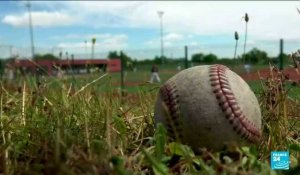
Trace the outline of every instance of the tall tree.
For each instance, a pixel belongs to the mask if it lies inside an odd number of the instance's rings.
[[[194,62],[198,62],[197,63],[203,62],[203,60],[204,54],[202,53],[195,53],[197,54],[193,54],[191,59],[193,63]]]
[[[109,59],[119,59],[120,57],[120,56],[117,51],[109,51],[108,56]]]
[[[267,63],[269,61],[268,56],[266,52],[258,49],[256,48],[254,48],[248,52],[244,55],[243,55],[247,62],[249,62],[253,64],[262,63]]]
[[[218,57],[215,55],[210,53],[210,54],[204,56],[203,58],[203,62],[206,63],[212,63],[216,61],[217,61]]]
[[[33,60],[35,61],[42,60],[57,60],[60,58],[58,58],[52,54],[48,54],[40,55],[42,54],[37,54],[35,55]]]

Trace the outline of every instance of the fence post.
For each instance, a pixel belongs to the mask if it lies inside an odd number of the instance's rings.
[[[189,47],[185,46],[185,67],[187,70],[188,66],[188,48]]]
[[[280,70],[283,70],[283,39],[280,39],[280,49],[279,62],[279,66]]]
[[[121,94],[123,98],[124,95],[124,58],[122,50],[120,53],[121,68]]]
[[[39,89],[40,83],[41,85],[40,78],[40,69],[41,68],[37,67],[35,69],[36,80],[36,84]]]

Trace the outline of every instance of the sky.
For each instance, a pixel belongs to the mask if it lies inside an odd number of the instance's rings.
[[[132,57],[138,59],[152,58],[156,55],[160,56],[160,19],[157,12],[163,11],[162,21],[163,25],[164,56],[178,58],[184,56],[184,46],[187,45],[189,49],[189,56],[195,53],[213,53],[220,57],[233,57],[235,44],[234,35],[235,30],[239,35],[237,55],[242,55],[245,36],[245,22],[243,17],[247,12],[249,16],[246,52],[255,47],[264,50],[271,56],[277,56],[279,52],[279,39],[284,38],[284,52],[289,53],[294,52],[300,48],[300,14],[297,10],[300,6],[300,2],[294,1],[169,1],[31,1],[31,11],[33,26],[35,52],[40,54],[47,53],[52,53],[56,55],[61,51],[70,55],[74,54],[75,58],[89,58],[91,54],[91,38],[96,37],[95,57],[106,58],[109,50],[122,50]],[[0,57],[6,57],[12,54],[28,58],[31,54],[30,46],[30,37],[28,21],[28,9],[26,5],[28,1],[0,1]]]

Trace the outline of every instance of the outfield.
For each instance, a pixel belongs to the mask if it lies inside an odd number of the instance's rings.
[[[142,66],[138,67],[137,72],[130,71],[126,71],[124,78],[125,90],[125,91],[130,92],[135,92],[140,88],[138,87],[143,86],[148,83],[150,79],[151,73],[150,74],[151,65],[144,65],[146,66]],[[259,77],[258,71],[265,70],[269,70],[269,66],[267,65],[256,65],[252,67],[251,72],[250,74],[247,74],[242,65],[235,66],[231,66],[229,65],[228,67],[235,72],[244,78],[250,86],[251,87],[252,87],[255,92],[259,92],[259,87],[261,87],[261,83]],[[162,84],[177,73],[181,71],[177,70],[177,65],[169,65],[167,66],[159,66],[160,70],[159,74],[161,79],[161,83],[154,83],[158,85],[158,86]],[[111,76],[111,80],[113,85],[117,88],[121,86],[120,82],[121,78],[120,73],[112,73],[108,75]],[[300,90],[299,86],[293,86],[292,90],[291,88],[291,93],[295,96],[300,96]],[[270,73],[264,73],[263,78],[266,78],[269,74]],[[290,73],[299,78],[300,76],[300,75],[294,75],[297,73],[295,72]],[[285,66],[286,70],[291,68],[289,66]],[[182,69],[185,66],[181,65]]]
[[[41,78],[40,86],[36,87],[34,78],[25,77],[26,81],[20,76],[18,81],[10,84],[2,84],[0,112],[1,122],[1,141],[0,154],[1,160],[0,171],[6,174],[115,174],[119,175],[128,174],[221,174],[282,174],[271,170],[269,163],[269,155],[271,150],[290,150],[291,160],[291,167],[295,167],[300,164],[299,158],[300,148],[298,133],[299,133],[299,96],[300,88],[293,86],[288,96],[281,90],[276,78],[269,80],[258,80],[248,82],[258,97],[262,109],[264,134],[260,145],[253,147],[237,147],[227,152],[207,152],[203,155],[197,155],[187,147],[178,143],[168,142],[163,128],[155,129],[153,123],[154,105],[159,87],[169,78],[175,74],[177,65],[164,69],[160,67],[161,83],[157,84],[147,84],[150,74],[148,68],[140,69],[136,72],[128,72],[125,81],[125,92],[122,99],[120,88],[120,73],[105,74],[101,73],[94,73],[88,76],[79,76],[60,79],[53,77],[47,77]],[[268,81],[275,89],[267,89],[265,85]],[[291,86],[288,82],[285,89],[289,89]],[[271,103],[274,98],[275,105]]]
[[[151,65],[138,65],[136,72],[129,70],[124,70],[124,91],[129,93],[133,93],[138,92],[141,88],[144,89],[148,87],[152,87],[149,82],[151,74]],[[242,65],[238,65],[234,66],[230,65],[227,65],[229,68],[244,78],[249,85],[254,91],[254,92],[258,93],[261,87],[261,82],[259,76],[263,76],[264,80],[269,74],[269,65],[256,65],[252,67],[250,75],[249,73],[248,75]],[[117,91],[121,91],[121,75],[118,71],[118,73],[110,73],[106,74],[104,78],[106,83],[111,83],[110,89],[104,84],[98,84],[93,90],[100,92],[105,92],[109,90]],[[65,76],[63,81],[67,82],[73,86],[79,88],[105,74],[103,73],[93,73],[89,75],[79,75],[71,76],[73,75]],[[161,85],[167,80],[173,76],[177,73],[181,71],[177,69],[178,64],[168,64],[164,65],[158,65],[159,69],[159,75],[161,79],[160,83],[156,82],[152,84],[157,87]],[[56,88],[59,82],[57,78],[53,77],[45,77],[40,79],[45,83],[48,83],[52,88]],[[299,98],[300,90],[299,86],[294,86],[290,90],[291,95]],[[35,77],[26,77],[26,78],[30,84],[35,85]],[[294,70],[291,77],[295,77],[300,78],[300,74],[298,76]],[[284,69],[292,69],[287,64]],[[184,65],[180,64],[182,70],[184,69]],[[18,85],[21,86],[21,82],[19,81]],[[260,74],[257,72],[264,72]],[[17,78],[21,80],[23,78]]]

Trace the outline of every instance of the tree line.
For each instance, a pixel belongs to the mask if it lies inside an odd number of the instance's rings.
[[[195,63],[205,63],[210,64],[214,63],[233,64],[254,64],[252,65],[261,64],[269,64],[270,62],[274,64],[277,64],[278,62],[279,55],[276,57],[272,57],[268,56],[267,52],[260,50],[256,48],[253,48],[253,49],[244,54],[243,54],[235,59],[233,58],[218,58],[215,54],[209,53],[210,54],[199,53],[193,54],[191,58],[191,61]],[[285,63],[288,62],[288,56],[287,54],[283,54],[283,59]]]
[[[268,56],[267,52],[264,51],[257,48],[253,48],[253,49],[244,54],[243,54],[235,59],[233,58],[220,58],[216,55],[212,53],[205,54],[201,52],[193,54],[189,60],[189,62],[200,64],[215,64],[213,63],[222,64],[254,64],[252,65],[259,64],[267,64],[272,63],[277,64],[279,55],[276,57],[272,57]],[[162,59],[164,59],[165,64],[172,63],[183,63],[185,58],[182,57],[178,58],[172,58],[157,56],[153,58],[147,58],[140,60],[131,57],[124,52],[123,53],[123,57],[124,67],[133,69],[137,64],[158,64],[158,65],[162,63]],[[36,54],[33,59],[34,61],[43,60],[58,60],[62,59],[61,53],[58,57],[52,54]],[[121,59],[121,52],[115,51],[109,51],[107,58],[110,59]],[[7,59],[0,59],[0,73],[3,71],[4,65],[12,60],[17,58],[9,58]],[[284,63],[288,62],[288,54],[283,54]],[[72,54],[70,59],[75,58]]]
[[[269,56],[266,52],[257,48],[253,48],[253,49],[240,56],[239,55],[236,59],[232,58],[220,58],[216,55],[212,53],[210,53],[206,54],[201,52],[193,54],[189,60],[189,62],[197,63],[202,64],[211,64],[215,63],[224,64],[254,64],[252,65],[259,64],[269,64],[270,62],[274,64],[277,64],[279,59],[279,55],[274,57]],[[140,60],[134,59],[124,53],[123,54],[123,58],[125,62],[130,62],[134,64],[161,64],[163,58],[166,63],[170,63],[183,62],[185,58],[175,58],[177,59],[172,58],[156,56],[154,58],[150,58],[142,60]],[[120,58],[120,54],[116,51],[111,51],[107,54],[109,59]],[[283,57],[284,63],[288,63],[288,55],[284,53],[283,52]]]

